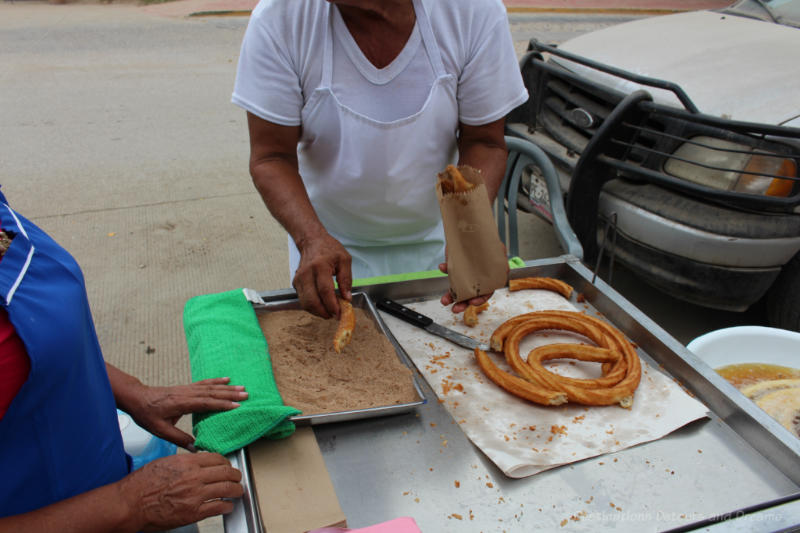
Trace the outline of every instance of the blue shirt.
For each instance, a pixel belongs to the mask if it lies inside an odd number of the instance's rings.
[[[0,264],[0,302],[6,309],[13,326],[25,345],[31,364],[29,376],[0,422],[0,517],[27,512],[119,480],[129,472],[129,459],[124,450],[118,423],[115,403],[92,318],[81,271],[74,259],[44,232],[9,207],[0,192],[0,228],[15,235]]]

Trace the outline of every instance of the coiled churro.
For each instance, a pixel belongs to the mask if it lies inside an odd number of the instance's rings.
[[[619,405],[628,409],[632,406],[634,394],[641,378],[641,364],[634,348],[617,329],[603,321],[585,314],[571,311],[538,311],[513,317],[497,328],[490,338],[490,345],[493,350],[504,353],[507,362],[519,377],[506,373],[508,377],[520,378],[534,387],[534,391],[525,390],[525,395],[519,394],[521,388],[517,382],[506,378],[486,354],[475,350],[479,365],[490,379],[511,393],[537,403],[555,405],[547,399],[558,393],[565,394],[568,401],[585,405]],[[556,344],[539,347],[531,351],[526,362],[519,355],[519,344],[524,337],[537,331],[554,329],[568,331],[582,335],[597,345]],[[602,377],[595,379],[582,379],[565,377],[548,371],[541,362],[559,358],[568,358],[602,363]]]

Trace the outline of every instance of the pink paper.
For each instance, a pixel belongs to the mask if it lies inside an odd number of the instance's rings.
[[[323,528],[314,530],[307,533],[341,533],[345,532],[352,533],[421,533],[414,519],[410,517],[401,517],[396,519],[363,528],[353,529],[331,528]]]

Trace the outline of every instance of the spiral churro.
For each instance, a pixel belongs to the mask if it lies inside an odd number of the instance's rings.
[[[603,321],[585,314],[571,311],[538,311],[513,317],[497,328],[490,338],[490,345],[492,350],[504,353],[506,360],[517,376],[506,373],[496,367],[487,354],[479,350],[475,352],[480,367],[489,378],[509,392],[518,396],[543,405],[555,405],[551,400],[554,394],[564,394],[569,402],[595,406],[618,404],[626,409],[632,407],[634,394],[641,378],[641,363],[633,347],[617,329]],[[596,345],[562,344],[547,345],[532,350],[525,361],[519,355],[519,345],[523,338],[538,331],[555,329],[569,331],[584,336]],[[565,377],[548,371],[542,363],[548,360],[566,358],[602,363],[602,377],[595,379],[582,379]],[[517,381],[508,378],[517,378],[530,386],[523,388]]]

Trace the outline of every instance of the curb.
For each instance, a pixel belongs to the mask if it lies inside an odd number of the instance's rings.
[[[653,8],[571,8],[549,7],[507,7],[507,13],[547,13],[578,14],[597,14],[620,15],[661,15],[689,11],[685,9]],[[217,11],[211,10],[209,11],[201,11],[189,13],[187,17],[242,16],[249,16],[253,10],[223,10]]]
[[[586,8],[546,7],[513,7],[509,6],[506,10],[510,13],[566,13],[589,14],[639,15],[658,15],[689,11],[685,9],[655,8]]]
[[[238,16],[250,16],[252,10],[225,10],[221,11],[202,11],[189,13],[186,17],[213,17],[217,16],[221,17]]]

